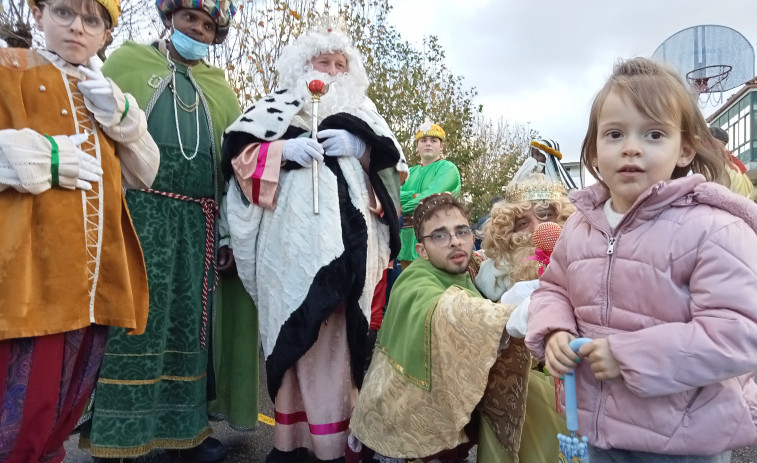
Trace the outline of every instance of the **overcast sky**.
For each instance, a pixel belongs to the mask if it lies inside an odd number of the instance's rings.
[[[592,100],[609,75],[617,59],[638,56],[650,57],[661,43],[679,30],[696,25],[713,24],[731,27],[741,33],[754,46],[757,39],[757,1],[751,0],[438,0],[394,0],[390,21],[408,41],[420,45],[424,36],[437,35],[446,53],[447,63],[455,75],[464,75],[466,84],[479,90],[478,103],[483,104],[486,115],[496,119],[501,116],[538,130],[543,137],[556,139],[566,160],[578,160]],[[707,116],[716,108],[702,109]]]

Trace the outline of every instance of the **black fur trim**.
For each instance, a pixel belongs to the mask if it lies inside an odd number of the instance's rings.
[[[400,159],[400,154],[391,138],[384,136],[377,135],[365,121],[353,115],[345,113],[339,113],[328,117],[321,124],[318,130],[333,129],[344,129],[361,138],[371,149],[371,160],[368,174],[375,192],[384,209],[384,214],[381,221],[387,224],[390,230],[390,260],[396,258],[401,247],[398,212],[386,187],[377,173],[383,169],[394,168]]]
[[[369,325],[359,306],[359,299],[365,284],[367,241],[367,225],[363,216],[351,203],[346,181],[336,159],[327,157],[323,162],[336,176],[337,180],[344,253],[326,266],[320,269],[313,280],[303,304],[295,310],[281,328],[275,345],[266,362],[268,390],[271,400],[275,400],[276,393],[281,385],[284,373],[311,348],[317,339],[321,323],[338,307],[343,304],[345,309],[347,336],[353,380],[359,389],[362,385],[365,363],[367,346],[365,341]]]

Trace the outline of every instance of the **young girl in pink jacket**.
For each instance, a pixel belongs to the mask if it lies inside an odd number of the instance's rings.
[[[752,379],[757,368],[757,205],[711,181],[722,181],[724,165],[695,100],[680,77],[667,67],[647,59],[636,58],[618,64],[592,105],[588,131],[582,146],[582,162],[599,183],[570,195],[578,211],[568,221],[530,305],[526,343],[536,357],[543,358],[549,371],[557,378],[576,370],[579,433],[588,437],[591,462],[730,462],[730,450],[757,443],[757,386]],[[594,339],[574,353],[568,343],[578,336]]]

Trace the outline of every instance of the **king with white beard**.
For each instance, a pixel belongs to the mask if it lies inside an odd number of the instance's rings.
[[[230,183],[226,205],[232,246],[240,276],[260,311],[260,331],[266,363],[269,393],[275,405],[274,447],[265,461],[269,463],[307,461],[309,451],[320,461],[343,461],[350,416],[363,375],[372,297],[388,261],[395,257],[400,248],[398,218],[400,175],[408,171],[399,144],[365,92],[369,82],[359,54],[344,33],[330,27],[308,32],[283,49],[277,64],[280,88],[255,103],[226,130],[223,145],[223,169]],[[316,78],[330,85],[318,111],[317,140],[312,139],[312,106],[307,84]],[[313,191],[312,161],[319,161],[317,193]],[[319,214],[313,213],[313,194],[319,195]]]

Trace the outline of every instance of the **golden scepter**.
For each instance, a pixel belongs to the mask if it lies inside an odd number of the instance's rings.
[[[311,94],[312,110],[312,125],[311,138],[317,142],[318,122],[318,108],[321,97],[327,93],[328,87],[322,80],[313,80],[308,85],[308,90]],[[313,202],[313,213],[317,215],[319,212],[319,171],[318,161],[313,160],[312,165]]]

